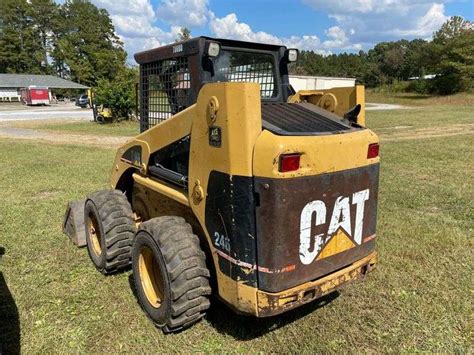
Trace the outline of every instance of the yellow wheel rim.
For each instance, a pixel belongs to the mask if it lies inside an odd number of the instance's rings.
[[[139,256],[139,276],[144,293],[149,303],[155,308],[159,308],[163,300],[163,280],[160,269],[153,252],[149,247],[145,246],[141,248]]]
[[[90,214],[87,222],[87,226],[89,233],[90,238],[91,240],[92,248],[94,252],[97,256],[100,256],[102,251],[101,242],[102,236],[99,229],[97,221],[94,215]]]

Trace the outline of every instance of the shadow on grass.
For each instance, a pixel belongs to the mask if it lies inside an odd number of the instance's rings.
[[[223,303],[216,297],[212,297],[211,306],[207,313],[206,319],[218,332],[228,334],[238,340],[252,340],[300,319],[335,300],[340,294],[337,290],[319,299],[304,305],[298,308],[276,316],[265,318],[258,318],[250,316],[245,316],[237,314]],[[137,292],[134,281],[133,274],[130,274],[128,278],[129,284],[133,294],[138,302]]]
[[[20,326],[18,310],[13,297],[9,290],[2,272],[0,272],[0,354],[20,354]],[[0,258],[6,252],[4,248],[0,246]]]
[[[282,314],[276,316],[265,318],[258,318],[250,316],[245,316],[234,313],[233,311],[216,298],[212,299],[211,307],[208,312],[206,319],[217,331],[230,335],[238,340],[251,340],[257,338],[270,332],[283,327],[300,319],[335,300],[341,294],[336,291],[319,299]]]

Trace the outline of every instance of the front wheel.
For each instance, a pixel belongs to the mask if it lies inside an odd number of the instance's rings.
[[[121,191],[115,190],[104,190],[93,193],[86,200],[84,211],[84,219],[86,227],[86,239],[88,252],[91,259],[96,268],[103,274],[109,274],[121,271],[129,268],[131,256],[130,255],[132,240],[136,230],[132,209],[126,197]]]
[[[208,297],[212,293],[209,284],[209,272],[206,267],[205,256],[199,245],[199,239],[192,232],[190,225],[181,217],[167,217],[154,218],[141,224],[132,246],[132,268],[138,300],[144,310],[154,323],[166,333],[175,332],[191,326],[205,316],[206,311],[210,305]]]

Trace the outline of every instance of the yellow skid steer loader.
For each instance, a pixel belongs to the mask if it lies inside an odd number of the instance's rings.
[[[376,264],[375,237],[379,172],[379,138],[365,124],[363,87],[294,92],[289,82],[288,63],[297,60],[298,51],[281,46],[201,37],[139,53],[134,56],[140,66],[140,134],[119,148],[111,172],[110,189],[93,193],[83,200],[72,202],[65,213],[64,230],[77,246],[87,246],[91,260],[100,272],[108,274],[132,268],[139,302],[152,321],[165,332],[174,332],[190,326],[203,317],[210,305],[209,299],[212,293],[238,313],[260,317],[273,316],[312,301],[366,275]]]

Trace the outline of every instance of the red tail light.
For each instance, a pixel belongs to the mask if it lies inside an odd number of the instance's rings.
[[[298,170],[300,166],[300,154],[286,154],[280,156],[279,171],[282,172],[288,172]]]
[[[379,153],[379,144],[377,143],[371,143],[373,144],[369,144],[368,148],[367,157],[369,159],[378,157]]]

